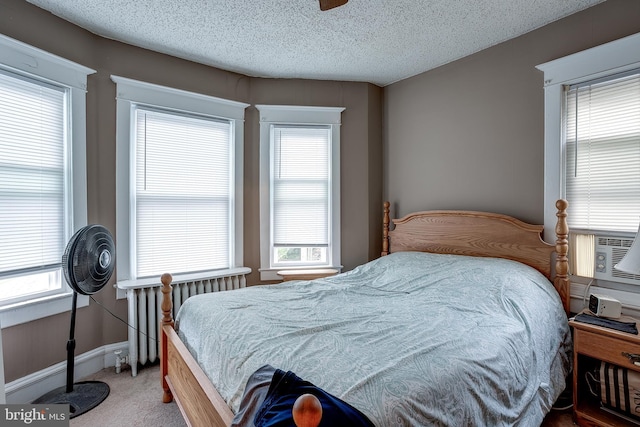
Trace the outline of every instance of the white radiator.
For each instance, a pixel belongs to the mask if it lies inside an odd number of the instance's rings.
[[[118,288],[125,290],[128,303],[128,310],[129,328],[128,333],[129,353],[128,362],[131,367],[132,376],[137,376],[138,364],[154,363],[159,357],[159,327],[162,316],[161,310],[162,294],[161,290],[162,286],[158,279],[157,283],[141,284],[118,283]],[[239,289],[246,286],[246,274],[250,273],[251,269],[243,267],[224,271],[224,273],[208,274],[205,279],[201,277],[195,278],[190,275],[173,279],[172,299],[173,307],[172,313],[174,318],[183,302],[191,296],[205,293]]]

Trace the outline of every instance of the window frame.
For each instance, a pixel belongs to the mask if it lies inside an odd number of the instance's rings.
[[[69,132],[65,156],[67,157],[71,174],[65,185],[66,202],[65,210],[71,214],[66,216],[65,237],[67,241],[71,238],[73,231],[87,225],[86,142],[86,107],[87,77],[97,71],[60,57],[0,34],[0,69],[46,82],[66,89],[68,108],[67,128]],[[55,294],[33,298],[0,307],[0,323],[3,328],[20,324],[57,314],[70,311],[73,291],[63,279],[61,290]],[[89,296],[78,295],[77,308],[89,305]]]
[[[640,67],[640,33],[638,33],[564,57],[535,66],[544,73],[544,176],[544,237],[546,241],[551,242],[555,241],[554,230],[556,219],[555,201],[565,196],[564,171],[565,159],[565,150],[563,146],[563,111],[564,99],[563,92],[565,86],[579,83],[629,71]],[[632,234],[610,232],[606,234],[632,236]]]
[[[131,217],[135,209],[132,205],[130,196],[134,190],[135,165],[132,161],[135,157],[134,128],[134,109],[136,105],[141,105],[163,109],[215,117],[228,120],[232,123],[233,155],[233,213],[232,218],[234,231],[231,233],[232,255],[230,270],[243,265],[243,187],[244,113],[249,104],[215,97],[112,75],[111,79],[117,86],[116,137],[116,239],[118,243],[117,258],[117,299],[126,298],[126,291],[120,288],[131,287],[148,282],[148,278],[136,278],[132,259],[135,232]],[[211,276],[206,272],[202,272],[202,277]],[[191,278],[195,273],[188,273]],[[178,275],[173,279],[180,280]]]
[[[256,105],[260,118],[260,257],[261,263],[260,274],[261,280],[282,280],[276,271],[315,268],[334,268],[341,269],[340,212],[340,139],[341,113],[346,109],[342,107],[328,107],[273,105]],[[330,217],[329,245],[326,264],[313,263],[308,265],[288,266],[273,266],[273,249],[271,223],[272,208],[271,203],[271,131],[272,125],[293,126],[307,125],[312,126],[331,126],[331,151],[330,156],[331,168],[330,179],[331,185],[329,192],[331,210]]]

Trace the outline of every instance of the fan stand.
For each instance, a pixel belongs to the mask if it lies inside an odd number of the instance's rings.
[[[70,419],[78,416],[92,409],[97,406],[106,399],[110,391],[108,384],[98,381],[86,381],[73,383],[74,373],[74,361],[75,341],[74,337],[76,309],[77,303],[77,292],[73,292],[72,303],[71,320],[69,341],[67,343],[67,384],[49,392],[32,402],[34,404],[68,404],[70,408]]]

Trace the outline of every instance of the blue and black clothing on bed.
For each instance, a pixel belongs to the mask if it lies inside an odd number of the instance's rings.
[[[287,372],[265,365],[257,370],[249,379],[242,398],[240,408],[230,427],[294,427],[292,409],[297,398],[304,394],[312,394],[319,399],[322,406],[322,417],[319,427],[338,427],[342,426],[357,427],[373,427],[371,421],[357,409],[313,384],[300,378],[291,371]]]

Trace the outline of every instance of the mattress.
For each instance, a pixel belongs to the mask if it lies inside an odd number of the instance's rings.
[[[539,425],[564,386],[571,362],[571,341],[567,319],[559,297],[552,284],[535,269],[510,260],[412,252],[398,252],[375,260],[336,276],[310,281],[294,281],[195,296],[185,301],[176,317],[176,328],[179,335],[234,413],[238,410],[246,382],[253,372],[267,364],[279,369],[293,372],[360,410],[377,426]]]

